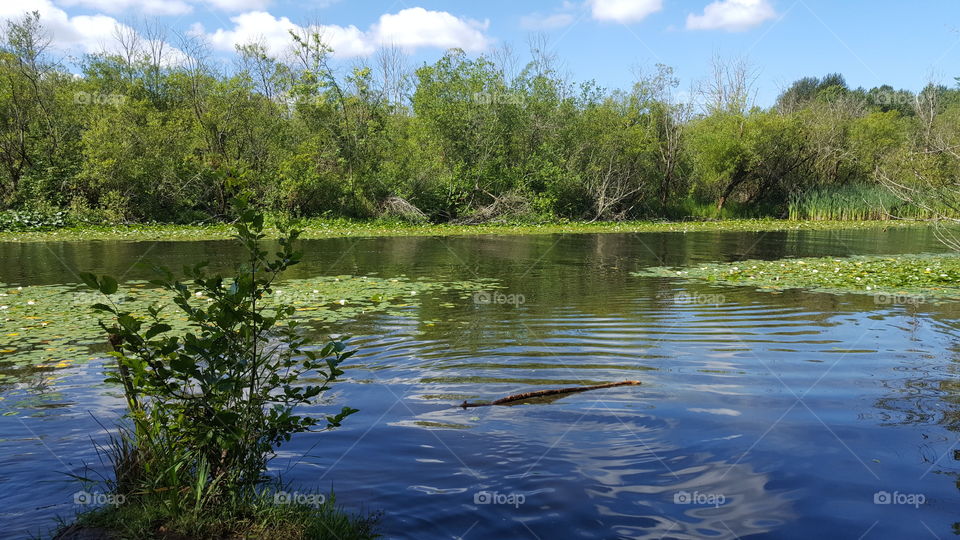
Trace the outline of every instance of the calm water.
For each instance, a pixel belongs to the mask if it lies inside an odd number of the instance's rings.
[[[628,275],[644,267],[749,258],[931,252],[942,250],[928,230],[833,232],[652,234],[322,240],[306,242],[307,259],[295,276],[357,274],[424,276],[439,280],[498,278],[506,294],[523,295],[523,303],[479,305],[456,296],[410,308],[407,317],[369,315],[346,326],[360,350],[330,398],[333,406],[348,404],[361,410],[336,432],[297,437],[273,463],[274,471],[304,490],[332,488],[349,510],[383,510],[382,532],[389,538],[813,538],[944,538],[953,536],[960,518],[958,430],[960,426],[957,335],[960,304],[877,305],[872,297],[789,292],[779,294]],[[0,536],[19,538],[75,511],[71,495],[79,488],[63,475],[97,460],[92,444],[122,411],[115,392],[99,384],[100,370],[95,364],[27,378],[2,390],[0,425]],[[76,267],[136,279],[146,277],[130,265],[142,256],[174,266],[201,258],[227,262],[237,253],[229,243],[100,243],[0,245],[0,282],[25,285],[73,282]],[[576,394],[544,404],[462,410],[450,406],[463,399],[491,399],[529,390],[639,378],[644,385]]]

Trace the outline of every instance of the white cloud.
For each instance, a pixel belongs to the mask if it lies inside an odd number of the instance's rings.
[[[526,29],[533,30],[547,30],[565,27],[573,23],[575,19],[573,15],[566,13],[558,13],[546,16],[540,14],[534,13],[521,18],[521,26]]]
[[[736,32],[743,31],[758,25],[765,21],[776,17],[776,12],[768,0],[717,0],[706,6],[702,15],[689,14],[687,18],[686,27],[691,30],[708,30],[719,29]]]
[[[286,17],[276,18],[268,12],[256,11],[235,16],[230,19],[234,26],[232,30],[218,29],[212,33],[207,33],[201,23],[195,23],[191,29],[190,34],[206,37],[214,48],[225,50],[233,50],[235,46],[253,41],[262,42],[272,54],[277,54],[283,51],[290,43],[290,37],[289,32],[299,27]]]
[[[298,32],[303,29],[286,17],[274,17],[271,13],[261,11],[241,14],[230,19],[234,24],[233,30],[218,29],[213,33],[205,34],[203,27],[196,24],[191,32],[195,34],[204,34],[214,47],[221,50],[231,51],[238,45],[256,41],[264,44],[270,53],[278,55],[288,49],[292,43],[290,31]],[[368,42],[364,33],[354,26],[320,25],[311,28],[322,35],[327,45],[333,48],[336,56],[347,57],[370,55],[376,48]]]
[[[593,18],[597,20],[626,23],[637,22],[662,9],[662,0],[588,0]]]
[[[379,46],[393,45],[412,51],[425,47],[450,48],[457,47],[470,51],[486,50],[492,41],[485,34],[490,22],[457,17],[445,11],[433,11],[417,7],[402,10],[394,14],[384,14],[366,30],[350,25],[317,25],[310,28],[321,35],[337,57],[346,58],[372,55]],[[43,25],[52,34],[55,46],[62,49],[89,53],[110,50],[114,45],[118,27],[128,33],[134,31],[108,14],[71,16],[51,0],[16,0],[16,4],[5,0],[0,0],[0,20],[22,18],[27,12],[39,11]],[[286,17],[277,17],[266,11],[253,10],[230,17],[232,28],[220,28],[208,33],[201,23],[193,23],[190,34],[206,38],[218,50],[233,51],[236,45],[256,41],[264,43],[271,53],[280,54],[288,49],[292,42],[289,32],[305,30]],[[265,4],[270,0],[57,0],[65,4],[95,8],[113,12],[135,9],[144,12],[166,9],[169,15],[192,3],[207,2],[225,10]],[[169,46],[172,62],[183,54]]]
[[[206,0],[206,3],[216,9],[224,11],[238,12],[255,11],[261,11],[266,9],[270,4],[272,0]]]
[[[416,49],[421,47],[460,48],[470,51],[479,51],[487,48],[489,41],[484,32],[489,26],[489,21],[482,22],[459,18],[447,12],[441,11],[430,11],[419,7],[403,9],[396,14],[385,14],[380,17],[379,22],[372,26],[369,33],[375,43],[381,45],[394,45],[408,49]]]
[[[132,10],[147,15],[165,16],[170,15],[182,15],[193,11],[193,6],[183,0],[58,0],[58,4],[67,7],[73,7],[77,6],[114,14]]]
[[[63,10],[53,5],[50,0],[19,0],[16,6],[0,2],[0,21],[21,19],[26,13],[36,11],[40,14],[40,21],[43,27],[52,36],[52,45],[59,49],[73,52],[90,53],[116,50],[117,43],[115,37],[118,31],[126,33],[135,31],[114,18],[106,15],[79,15],[71,17]],[[183,52],[167,44],[165,64],[174,64],[183,60]]]
[[[414,50],[422,47],[459,48],[472,51],[485,49],[490,43],[484,32],[489,24],[456,17],[446,12],[430,11],[420,8],[409,8],[394,14],[385,14],[365,32],[354,26],[324,25],[312,26],[311,30],[317,31],[334,51],[335,56],[345,58],[370,55],[381,45],[394,45],[409,50]],[[232,29],[218,29],[208,34],[201,25],[193,25],[192,34],[204,34],[214,47],[221,50],[233,50],[235,46],[253,41],[262,42],[272,54],[279,54],[288,49],[291,44],[290,31],[300,32],[304,29],[285,17],[277,17],[265,11],[255,11],[231,17]]]
[[[0,19],[7,20],[17,20],[22,18],[26,13],[36,11],[40,14],[40,20],[45,29],[51,34],[54,46],[64,49],[79,49],[83,52],[94,52],[100,50],[102,46],[111,40],[114,34],[114,30],[119,23],[116,19],[105,15],[81,15],[69,17],[65,11],[53,5],[50,0],[19,0],[15,5],[8,3],[0,3]]]
[[[343,27],[335,25],[322,25],[313,28],[322,36],[324,42],[334,50],[334,55],[347,58],[352,57],[371,55],[377,48],[367,40],[365,34],[355,26],[351,25],[347,27]],[[286,43],[290,42],[289,35]]]
[[[272,0],[56,0],[58,4],[67,7],[82,7],[113,14],[133,11],[139,14],[162,16],[179,15],[190,13],[194,11],[194,4],[202,4],[216,10],[234,12],[263,11],[270,5]]]

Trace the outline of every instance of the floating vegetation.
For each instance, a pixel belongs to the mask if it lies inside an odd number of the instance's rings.
[[[102,296],[79,284],[17,287],[0,287],[0,383],[16,379],[15,375],[25,370],[64,368],[104,356],[109,347],[103,331],[97,323],[104,316],[93,311],[90,306],[104,301]],[[407,315],[426,298],[445,292],[459,292],[462,299],[469,299],[474,291],[496,288],[495,281],[486,279],[441,283],[403,277],[385,278],[362,276],[338,276],[291,280],[279,283],[268,302],[294,306],[297,318],[310,322],[334,323],[355,318],[366,313],[375,312],[396,315]],[[166,292],[144,282],[131,281],[109,298],[123,310],[138,313],[146,312],[147,306],[172,304],[172,299]],[[164,321],[176,330],[186,326],[186,320],[173,310],[163,310],[169,317]],[[198,303],[211,301],[201,295],[192,300]]]
[[[767,261],[759,260],[748,260],[731,263],[705,264],[688,268],[656,267],[633,273],[638,276],[652,276],[682,278],[721,284],[754,286],[758,288],[779,290],[799,288],[807,288],[829,292],[871,294],[876,297],[878,304],[905,303],[917,303],[939,299],[960,299],[960,255],[902,255],[898,256],[865,256],[845,258],[804,258]]]
[[[306,220],[299,225],[303,230],[302,239],[359,237],[498,235],[664,232],[730,231],[753,232],[770,231],[855,229],[928,226],[927,222],[891,221],[805,221],[766,219],[740,219],[668,222],[653,221],[508,223],[467,225],[449,224],[418,224],[376,221],[359,221],[315,218]],[[0,242],[84,241],[97,240],[142,241],[174,241],[219,240],[233,238],[233,229],[226,224],[197,225],[135,224],[131,225],[99,226],[92,225],[46,231],[0,232]],[[275,237],[278,233],[274,228],[269,233]]]

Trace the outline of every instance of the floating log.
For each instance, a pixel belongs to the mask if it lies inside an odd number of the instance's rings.
[[[459,406],[465,409],[475,407],[501,405],[507,405],[535,398],[558,395],[567,394],[614,387],[636,385],[643,384],[639,381],[621,381],[623,382],[610,383],[597,385],[555,389],[542,390],[512,395],[487,403],[469,403],[465,401]]]

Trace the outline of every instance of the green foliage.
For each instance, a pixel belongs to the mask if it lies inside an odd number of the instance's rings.
[[[882,185],[848,185],[830,189],[815,189],[798,196],[789,204],[789,218],[793,220],[817,220],[840,221],[906,219],[928,219],[936,217],[935,213],[906,202]]]
[[[119,284],[111,277],[80,274],[86,284],[104,295],[106,302],[92,306],[113,319],[100,325],[109,334],[118,366],[106,381],[122,385],[132,428],[122,431],[111,451],[115,472],[112,489],[135,505],[160,505],[168,516],[218,514],[226,507],[244,511],[245,504],[256,500],[257,489],[263,484],[268,460],[276,449],[298,432],[336,427],[355,410],[347,407],[320,420],[297,412],[300,408],[314,403],[343,372],[339,365],[353,354],[341,341],[330,342],[319,350],[308,347],[294,315],[294,307],[267,301],[274,291],[274,282],[285,270],[299,262],[301,255],[294,247],[300,232],[285,229],[274,259],[260,246],[264,235],[264,217],[239,200],[235,208],[237,237],[249,256],[231,279],[205,273],[205,262],[183,269],[190,282],[177,281],[169,270],[157,267],[160,278],[152,283],[171,294],[180,316],[186,318],[186,329],[177,331],[162,307],[150,306],[145,314],[135,315],[113,300]],[[312,384],[303,383],[308,374]]]
[[[225,538],[253,538],[267,540],[365,540],[379,537],[375,529],[379,516],[353,516],[337,508],[335,498],[331,495],[320,505],[293,504],[275,504],[274,493],[260,493],[254,501],[249,501],[241,506],[223,506],[217,513],[171,515],[162,505],[141,502],[116,508],[108,506],[81,515],[74,526],[111,531],[117,539],[140,540],[146,538],[187,538],[199,540],[219,540]],[[162,524],[163,532],[158,532],[158,524]]]
[[[623,90],[606,90],[591,82],[571,83],[556,69],[554,56],[539,43],[531,46],[529,61],[450,50],[435,62],[407,70],[399,51],[381,50],[375,62],[346,70],[334,65],[332,50],[319,34],[308,29],[291,36],[291,55],[280,59],[255,42],[239,45],[237,69],[225,75],[198,54],[173,62],[132,39],[119,48],[124,54],[89,54],[81,60],[82,77],[75,77],[44,51],[42,20],[35,14],[8,23],[0,56],[0,208],[29,209],[41,202],[63,209],[78,223],[218,221],[230,218],[229,200],[240,192],[253,193],[270,211],[291,216],[366,219],[390,217],[398,199],[411,206],[409,215],[436,223],[463,223],[554,220],[625,220],[666,217],[785,216],[803,193],[885,184],[901,198],[949,199],[949,216],[960,215],[960,199],[950,181],[960,169],[957,147],[960,89],[929,84],[919,94],[887,86],[850,88],[841,74],[802,78],[788,87],[769,110],[750,106],[750,70],[736,62],[716,65],[719,78],[707,84],[701,105],[676,99],[679,82],[670,67],[659,65]]]

